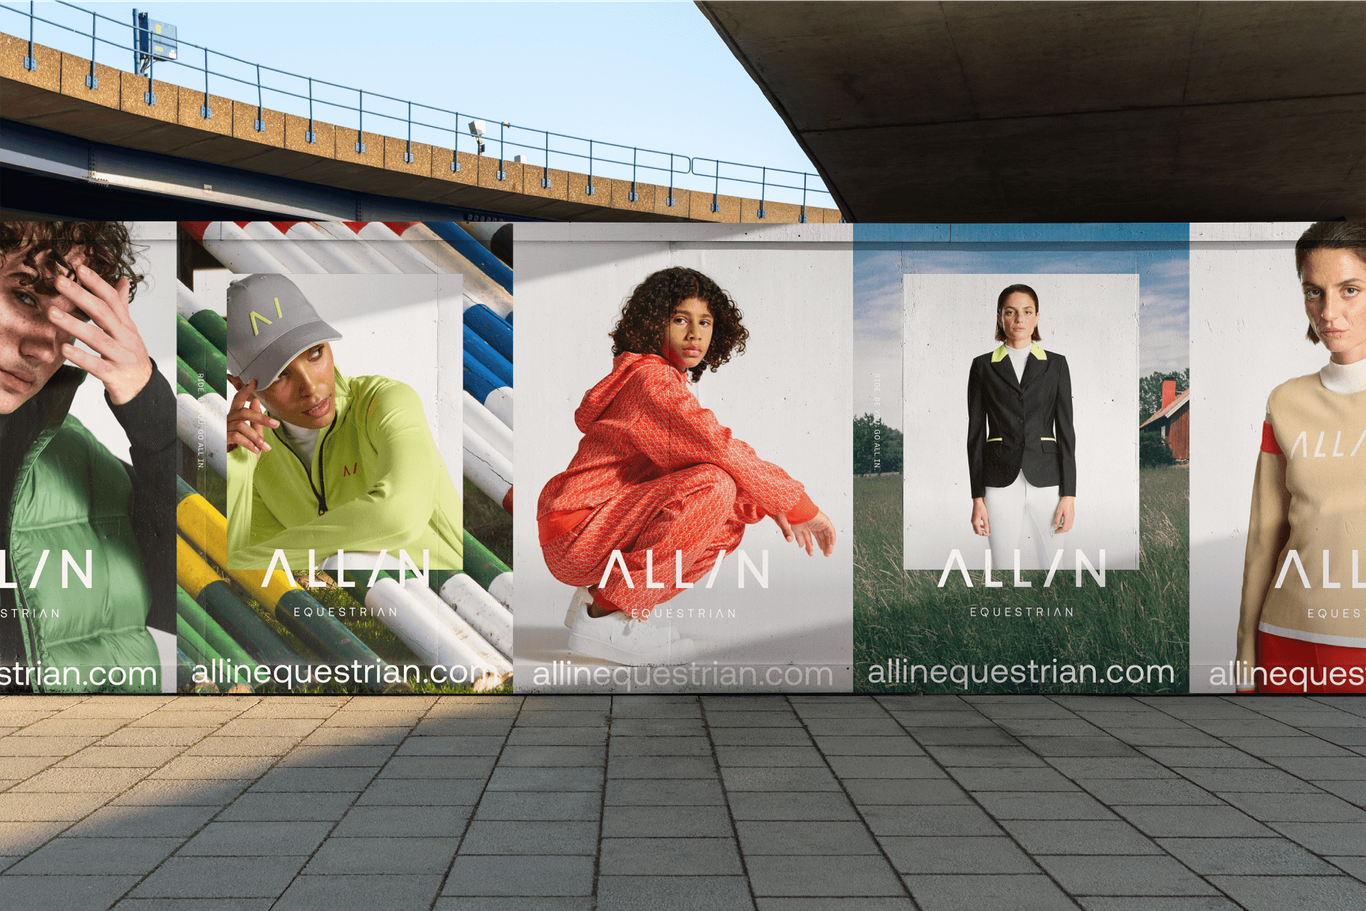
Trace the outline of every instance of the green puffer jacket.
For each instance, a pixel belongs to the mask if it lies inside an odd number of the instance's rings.
[[[131,481],[125,468],[77,419],[66,413],[77,379],[70,394],[56,396],[44,427],[19,466],[9,510],[9,539],[6,551],[8,581],[13,585],[28,665],[37,668],[33,681],[35,693],[96,692],[114,693],[160,692],[158,650],[146,627],[151,595],[140,552],[128,516]],[[89,588],[83,578],[89,565]]]
[[[334,387],[336,414],[331,425],[322,431],[312,459],[307,463],[284,435],[274,430],[265,431],[271,450],[259,456],[239,446],[229,454],[227,515],[229,566],[234,569],[267,569],[276,550],[283,550],[293,572],[308,569],[308,550],[313,550],[318,565],[341,549],[350,552],[387,552],[395,559],[402,548],[420,570],[426,549],[431,569],[461,570],[463,553],[461,499],[432,436],[419,395],[405,383],[378,376],[346,377],[337,372]]]

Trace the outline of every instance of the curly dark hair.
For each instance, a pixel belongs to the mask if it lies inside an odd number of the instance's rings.
[[[1325,221],[1312,224],[1298,240],[1295,249],[1296,276],[1302,277],[1306,261],[1310,253],[1318,249],[1347,250],[1359,260],[1366,264],[1366,222],[1339,222]],[[1320,341],[1311,319],[1306,335],[1307,340],[1319,345]]]
[[[19,284],[41,295],[56,295],[54,280],[58,274],[72,276],[73,270],[68,258],[73,250],[80,249],[86,254],[84,263],[112,286],[121,278],[128,278],[130,303],[144,277],[135,270],[136,249],[124,224],[120,222],[0,222],[0,257],[22,253],[24,270],[18,278]]]
[[[714,319],[711,341],[704,361],[690,369],[692,380],[697,383],[705,370],[715,371],[735,356],[743,355],[749,332],[742,324],[743,314],[730,297],[715,281],[697,270],[681,267],[671,267],[651,274],[635,288],[623,307],[620,318],[610,335],[613,341],[613,356],[628,352],[659,355],[670,318],[678,305],[691,298],[699,298],[707,304]]]

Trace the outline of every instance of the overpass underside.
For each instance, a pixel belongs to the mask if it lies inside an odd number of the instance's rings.
[[[148,78],[95,63],[96,88],[87,85],[91,61],[36,44],[33,49],[36,70],[25,69],[28,41],[0,33],[0,106],[6,126],[0,144],[5,180],[3,207],[6,211],[93,217],[104,211],[183,220],[270,216],[356,220],[439,220],[489,217],[584,221],[704,221],[733,223],[838,222],[839,211],[588,175],[474,155],[300,117],[215,95],[163,82],[151,83],[152,104],[147,102]],[[60,198],[80,209],[62,212],[42,208],[42,202]]]

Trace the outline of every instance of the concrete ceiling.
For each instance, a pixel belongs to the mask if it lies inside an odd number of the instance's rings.
[[[1307,220],[1366,216],[1366,2],[699,2],[700,7],[773,104],[826,180],[847,217],[858,222],[955,222]]]

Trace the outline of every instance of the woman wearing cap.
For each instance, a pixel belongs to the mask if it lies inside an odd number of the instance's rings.
[[[975,535],[988,536],[993,565],[1047,568],[1073,523],[1076,476],[1070,374],[1065,357],[1040,347],[1038,294],[1026,284],[1011,284],[998,295],[995,339],[1003,343],[993,352],[978,356],[972,363],[968,387],[968,453],[973,503],[971,521]]]
[[[281,275],[258,274],[233,282],[228,289],[228,359],[230,378],[237,390],[228,415],[227,436],[229,452],[228,503],[229,562],[233,568],[267,569],[280,550],[293,568],[305,567],[311,549],[319,561],[340,550],[397,554],[401,548],[420,566],[425,556],[431,568],[458,569],[463,565],[460,498],[430,431],[418,393],[404,383],[379,376],[346,377],[335,368],[330,343],[342,335],[324,321],[293,283]]]

